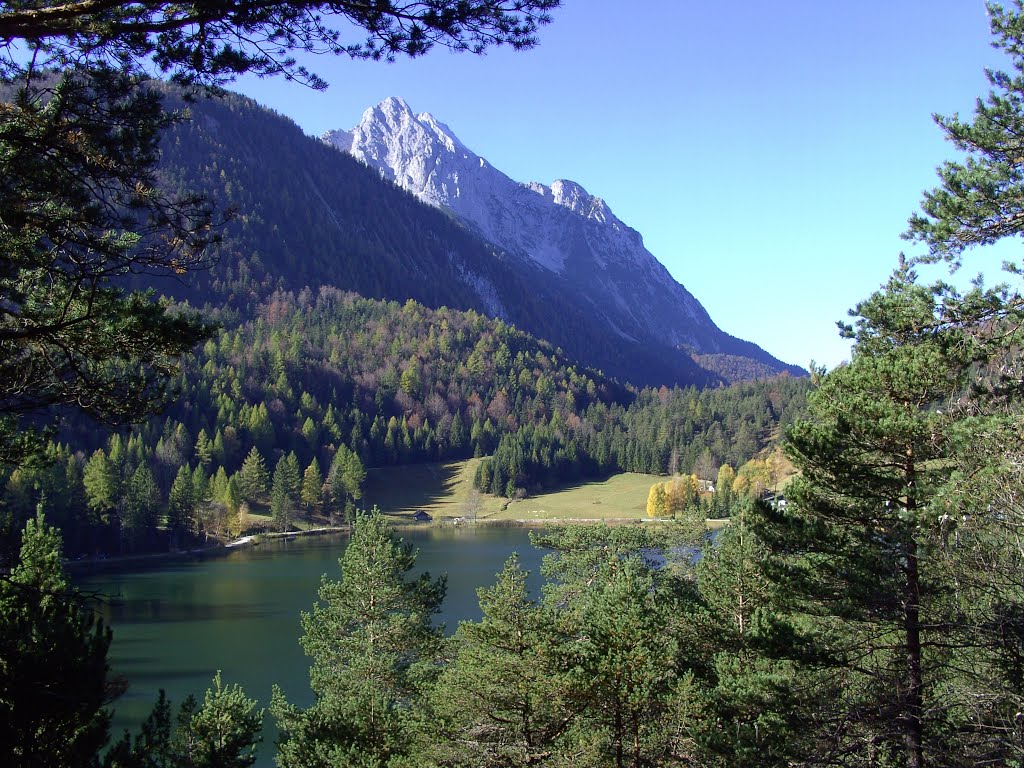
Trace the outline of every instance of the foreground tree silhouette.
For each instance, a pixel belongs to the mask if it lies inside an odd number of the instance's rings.
[[[19,561],[6,579],[0,580],[0,763],[11,768],[59,766],[94,766],[107,739],[110,714],[106,707],[119,692],[108,678],[107,654],[111,633],[73,590],[61,564],[61,544],[58,532],[46,524],[41,512],[26,524]]]

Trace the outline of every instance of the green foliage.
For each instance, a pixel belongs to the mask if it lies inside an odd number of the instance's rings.
[[[569,639],[558,651],[566,670],[569,698],[580,707],[582,716],[576,727],[586,735],[580,740],[602,757],[601,763],[617,766],[667,765],[672,763],[671,724],[663,721],[673,708],[680,663],[679,635],[669,629],[680,609],[658,575],[635,556],[603,562],[589,589],[583,590],[567,614]]]
[[[298,472],[297,463],[289,460],[288,456],[282,456],[277,463],[272,481],[270,511],[275,524],[280,531],[286,531],[290,528],[297,503],[301,482]]]
[[[303,504],[307,509],[311,507],[317,507],[320,503],[322,496],[323,479],[321,475],[317,460],[314,458],[304,472],[301,487],[300,497]]]
[[[973,312],[986,311],[1000,295],[977,288],[962,297],[946,285],[921,286],[907,263],[902,263],[885,287],[857,307],[858,322],[846,331],[856,339],[852,361],[822,377],[810,401],[809,418],[790,429],[787,450],[801,474],[787,489],[788,507],[766,511],[759,531],[770,551],[766,570],[790,604],[789,632],[796,638],[789,649],[792,658],[829,671],[830,705],[815,715],[818,750],[861,755],[865,742],[872,745],[864,760],[893,760],[905,765],[949,764],[950,754],[960,754],[967,765],[992,749],[992,724],[977,726],[970,678],[960,671],[972,663],[987,666],[988,627],[1008,605],[1020,605],[1020,588],[1000,577],[979,579],[963,562],[972,549],[949,540],[947,508],[950,481],[960,463],[976,449],[961,437],[978,433],[978,412],[990,406],[984,391],[970,388],[987,356],[985,337]],[[971,504],[974,551],[994,531],[992,513]],[[1004,607],[992,613],[977,609],[996,595]],[[998,536],[986,542],[1001,549]]]
[[[222,686],[219,670],[213,679],[213,687],[206,690],[201,707],[190,697],[183,704],[179,718],[178,741],[182,764],[192,768],[247,768],[255,763],[263,716],[263,710],[256,711],[256,701],[249,699],[237,684]]]
[[[605,476],[617,470],[656,474],[691,471],[709,475],[712,480],[722,463],[741,465],[773,442],[779,428],[803,410],[807,381],[783,377],[714,390],[677,389],[643,390],[627,408],[596,402],[575,414],[556,413],[539,421],[524,420],[519,429],[503,436],[475,486],[482,491],[512,496],[506,489],[533,491],[580,478]]]
[[[173,546],[180,546],[184,534],[192,529],[196,502],[191,474],[187,465],[181,465],[169,491],[168,504],[167,524],[170,531]]]
[[[20,558],[8,576],[0,580],[0,762],[12,768],[59,766],[96,766],[99,752],[107,740],[110,715],[106,707],[117,694],[108,677],[107,653],[111,638],[110,632],[72,588],[62,569],[60,535],[45,523],[41,512],[26,524]]]
[[[494,586],[477,590],[483,617],[480,622],[463,622],[450,642],[451,659],[430,692],[429,701],[433,725],[424,736],[422,748],[442,765],[487,766],[527,765],[543,761],[569,725],[564,702],[565,685],[550,648],[555,631],[552,614],[530,597],[527,585],[528,573],[522,570],[515,555],[507,561]]]
[[[240,488],[243,499],[251,502],[256,500],[267,492],[269,486],[270,478],[263,457],[257,447],[253,445],[240,470]]]
[[[705,546],[697,568],[697,583],[704,610],[702,630],[711,665],[701,724],[695,730],[695,738],[710,765],[739,766],[789,766],[813,755],[813,744],[806,739],[805,723],[809,716],[828,708],[812,684],[821,680],[813,669],[799,669],[792,661],[778,658],[780,649],[785,653],[785,640],[777,637],[775,627],[784,605],[785,594],[774,586],[761,567],[770,554],[751,525],[758,517],[760,506],[749,498],[740,498],[733,507],[729,525],[720,530],[713,546]]]
[[[493,588],[479,590],[483,620],[463,623],[451,642],[450,659],[431,691],[420,739],[431,764],[459,766],[556,765],[596,766],[689,765],[697,758],[690,730],[701,710],[695,675],[702,674],[701,648],[692,629],[698,599],[688,580],[680,578],[650,546],[680,544],[678,533],[619,528],[571,526],[550,531],[536,539],[555,551],[545,559],[544,570],[549,580],[539,601],[530,596],[526,576],[514,558],[507,563]]]
[[[109,424],[136,421],[154,411],[164,398],[168,384],[177,371],[176,359],[213,331],[193,314],[153,301],[152,295],[123,292],[110,283],[113,277],[133,270],[172,274],[202,264],[209,214],[194,198],[169,198],[157,189],[155,174],[159,134],[174,119],[162,111],[158,95],[124,73],[101,68],[89,71],[71,69],[59,75],[26,76],[0,106],[0,172],[6,181],[0,194],[0,248],[6,257],[0,277],[0,293],[4,298],[0,326],[0,463],[19,463],[31,446],[11,437],[17,432],[32,432],[26,415],[49,417],[54,406],[70,406]]]
[[[104,758],[104,768],[247,768],[255,763],[262,724],[263,710],[256,711],[256,702],[249,699],[238,685],[222,686],[219,670],[213,679],[213,687],[206,691],[201,706],[191,695],[180,705],[176,727],[172,725],[171,706],[162,689],[154,709],[142,724],[139,732],[134,738],[128,733],[108,751]]]
[[[179,468],[187,462],[216,486],[212,491],[193,486],[193,518],[207,516],[203,533],[216,533],[225,526],[209,503],[223,504],[228,480],[237,473],[241,500],[260,505],[270,502],[279,515],[290,497],[289,522],[301,505],[301,481],[296,493],[268,497],[267,457],[294,454],[297,466],[306,468],[315,459],[324,474],[324,504],[306,509],[332,520],[360,505],[367,466],[451,459],[495,452],[480,489],[514,496],[572,480],[604,476],[620,470],[665,471],[690,465],[712,444],[719,465],[733,460],[732,435],[758,434],[749,451],[770,444],[781,424],[802,408],[807,381],[785,378],[708,392],[664,389],[633,394],[596,372],[564,362],[550,345],[476,313],[372,301],[325,288],[315,297],[278,293],[256,309],[261,318],[224,332],[189,361],[178,384],[182,395],[163,414],[128,435],[105,436],[87,425],[72,422],[68,450],[94,454],[83,466],[91,514],[73,504],[58,518],[72,552],[112,549],[106,521],[123,508],[128,480],[143,462],[148,465],[170,517],[170,491]],[[473,375],[467,359],[477,351],[488,357],[507,349],[511,368]],[[133,546],[186,545],[185,528],[168,524],[170,535],[152,529]],[[18,524],[32,513],[35,493],[24,484],[4,490],[4,498],[21,510]],[[416,360],[421,384],[415,398],[401,388],[399,369],[412,358]],[[309,421],[322,425],[311,433],[303,426]],[[190,536],[200,534],[198,523],[187,527]],[[160,514],[147,518],[159,527]]]
[[[935,120],[947,138],[966,158],[961,161],[946,161],[938,170],[940,185],[925,192],[920,212],[912,215],[905,238],[928,246],[930,260],[945,260],[959,266],[965,252],[972,247],[990,244],[1022,232],[1021,215],[1024,210],[1024,170],[1018,149],[1019,137],[1024,127],[1024,70],[1021,66],[1024,43],[1024,24],[1017,0],[1009,10],[996,3],[987,3],[995,48],[1009,54],[1012,64],[1010,72],[997,69],[985,70],[991,89],[985,98],[977,100],[973,121],[964,121],[956,114],[950,117],[936,116]]]
[[[0,38],[18,41],[37,51],[36,67],[64,67],[70,62],[92,66],[114,62],[127,69],[145,70],[149,65],[181,82],[221,82],[245,71],[261,76],[282,74],[320,88],[326,85],[287,55],[287,50],[319,51],[362,59],[393,59],[398,55],[420,56],[436,45],[459,51],[483,52],[488,47],[506,44],[516,49],[533,47],[537,28],[550,20],[546,12],[558,5],[557,0],[534,0],[511,4],[489,0],[475,0],[463,3],[416,3],[398,10],[388,6],[369,10],[357,2],[291,2],[268,5],[252,2],[213,5],[203,9],[169,3],[150,3],[139,6],[74,4],[36,8],[13,5],[0,13]],[[0,57],[0,70],[7,78],[21,70],[21,58],[12,50]]]
[[[428,674],[439,650],[440,630],[431,624],[445,594],[445,579],[432,580],[429,575],[411,576],[416,556],[411,546],[398,541],[378,511],[355,519],[351,540],[339,562],[342,572],[340,581],[322,580],[318,602],[311,613],[302,614],[303,648],[312,659],[310,679],[316,702],[306,710],[288,704],[279,690],[275,689],[272,709],[281,730],[278,761],[281,767],[349,765],[357,766],[385,765],[409,754],[417,712],[412,709],[424,675]]]

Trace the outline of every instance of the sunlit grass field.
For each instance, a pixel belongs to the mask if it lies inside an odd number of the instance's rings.
[[[617,520],[640,520],[646,517],[646,502],[651,485],[666,479],[653,475],[623,473],[605,480],[575,484],[552,492],[519,500],[510,500],[480,493],[476,500],[476,518],[480,521]],[[375,504],[387,514],[399,517],[410,516],[418,510],[424,510],[436,519],[472,516],[473,508],[472,480],[479,458],[465,461],[372,469],[367,474],[363,503],[367,508]]]

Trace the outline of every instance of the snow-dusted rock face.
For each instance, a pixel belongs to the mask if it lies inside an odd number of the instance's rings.
[[[349,131],[330,131],[323,140],[350,154],[428,204],[451,212],[470,228],[508,254],[547,271],[553,281],[561,282],[574,301],[605,321],[610,333],[642,344],[651,342],[703,353],[729,352],[776,361],[754,345],[730,337],[717,328],[701,305],[644,246],[641,235],[618,219],[605,202],[574,182],[560,179],[549,185],[515,182],[464,145],[447,126],[426,113],[414,114],[404,100],[392,97],[365,111],[360,123]]]

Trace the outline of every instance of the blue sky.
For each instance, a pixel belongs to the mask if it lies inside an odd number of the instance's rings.
[[[309,64],[332,85],[323,93],[281,80],[241,79],[235,88],[297,121],[309,135],[356,125],[365,109],[394,94],[446,123],[464,143],[515,180],[546,182],[571,178],[607,202],[618,217],[641,233],[649,250],[698,298],[723,330],[756,343],[788,363],[836,365],[848,356],[849,344],[838,338],[834,323],[887,278],[901,250],[914,251],[899,236],[942,161],[953,156],[930,115],[971,112],[976,97],[988,91],[982,68],[1005,64],[992,48],[983,0],[864,0],[858,3],[740,0],[727,4],[654,0],[629,5],[609,0],[564,0],[535,50],[523,52],[497,49],[481,57],[436,50],[422,58],[393,64],[317,58]],[[972,274],[999,262],[991,253],[969,256],[963,272]]]

